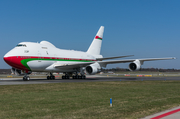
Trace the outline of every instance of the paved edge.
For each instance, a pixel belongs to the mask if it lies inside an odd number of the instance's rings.
[[[151,115],[144,118],[140,118],[143,119],[159,119],[167,116],[172,115],[175,113],[180,111],[180,106],[170,109],[169,109],[165,111],[164,111]]]

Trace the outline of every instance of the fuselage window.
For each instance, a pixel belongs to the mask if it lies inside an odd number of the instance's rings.
[[[42,49],[47,49],[47,47],[42,47]]]
[[[19,44],[15,47],[28,47],[24,44]]]
[[[28,53],[29,53],[29,50],[26,50],[23,52]]]

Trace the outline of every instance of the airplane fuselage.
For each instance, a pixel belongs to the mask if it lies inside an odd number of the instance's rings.
[[[55,79],[55,76],[51,73],[56,72],[61,72],[65,74],[62,78],[63,79],[69,79],[70,76],[74,79],[84,79],[86,78],[85,73],[90,74],[96,74],[101,71],[101,67],[106,67],[107,64],[122,63],[130,63],[129,66],[129,70],[132,71],[139,70],[145,61],[164,60],[175,59],[174,57],[160,58],[155,58],[135,59],[113,60],[107,60],[109,59],[113,59],[127,57],[132,56],[132,55],[113,57],[109,57],[103,58],[103,57],[100,53],[104,30],[104,26],[101,26],[94,38],[91,44],[86,52],[70,50],[66,50],[60,49],[56,47],[52,44],[46,41],[43,41],[39,43],[27,42],[23,42],[19,43],[16,47],[7,53],[4,57],[5,62],[11,66],[12,67],[11,71],[17,75],[24,75],[23,80],[26,81],[30,79],[28,75],[34,71],[35,72],[49,72],[50,76],[47,76],[47,79]]]
[[[63,65],[71,63],[87,62],[92,62],[96,61],[96,58],[93,56],[85,52],[79,51],[69,50],[65,50],[57,48],[53,45],[50,43],[46,41],[43,41],[39,43],[27,42],[23,42],[18,44],[15,48],[10,51],[4,56],[4,61],[5,59],[6,63],[13,67],[17,69],[28,71],[32,71],[39,72],[37,71],[50,72],[71,72],[75,70],[76,69],[64,68],[56,68],[55,69],[54,64],[61,64]]]

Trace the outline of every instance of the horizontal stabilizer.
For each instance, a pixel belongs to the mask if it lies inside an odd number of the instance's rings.
[[[121,58],[135,56],[133,55],[129,55],[125,56],[121,56],[113,57],[99,58],[96,58],[97,61],[107,60],[110,59],[114,59]]]

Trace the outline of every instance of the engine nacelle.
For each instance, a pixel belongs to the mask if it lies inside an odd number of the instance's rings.
[[[140,69],[142,64],[139,60],[135,60],[134,62],[129,64],[129,70],[132,71],[139,70]]]
[[[92,75],[100,72],[101,70],[100,71],[101,68],[99,64],[97,63],[93,63],[95,64],[92,64],[86,67],[86,71],[87,73]]]
[[[26,74],[24,73],[28,74],[31,74],[32,72],[33,71],[29,71],[25,72],[21,70],[14,68],[12,68],[11,71],[12,73],[19,76],[24,75]]]

